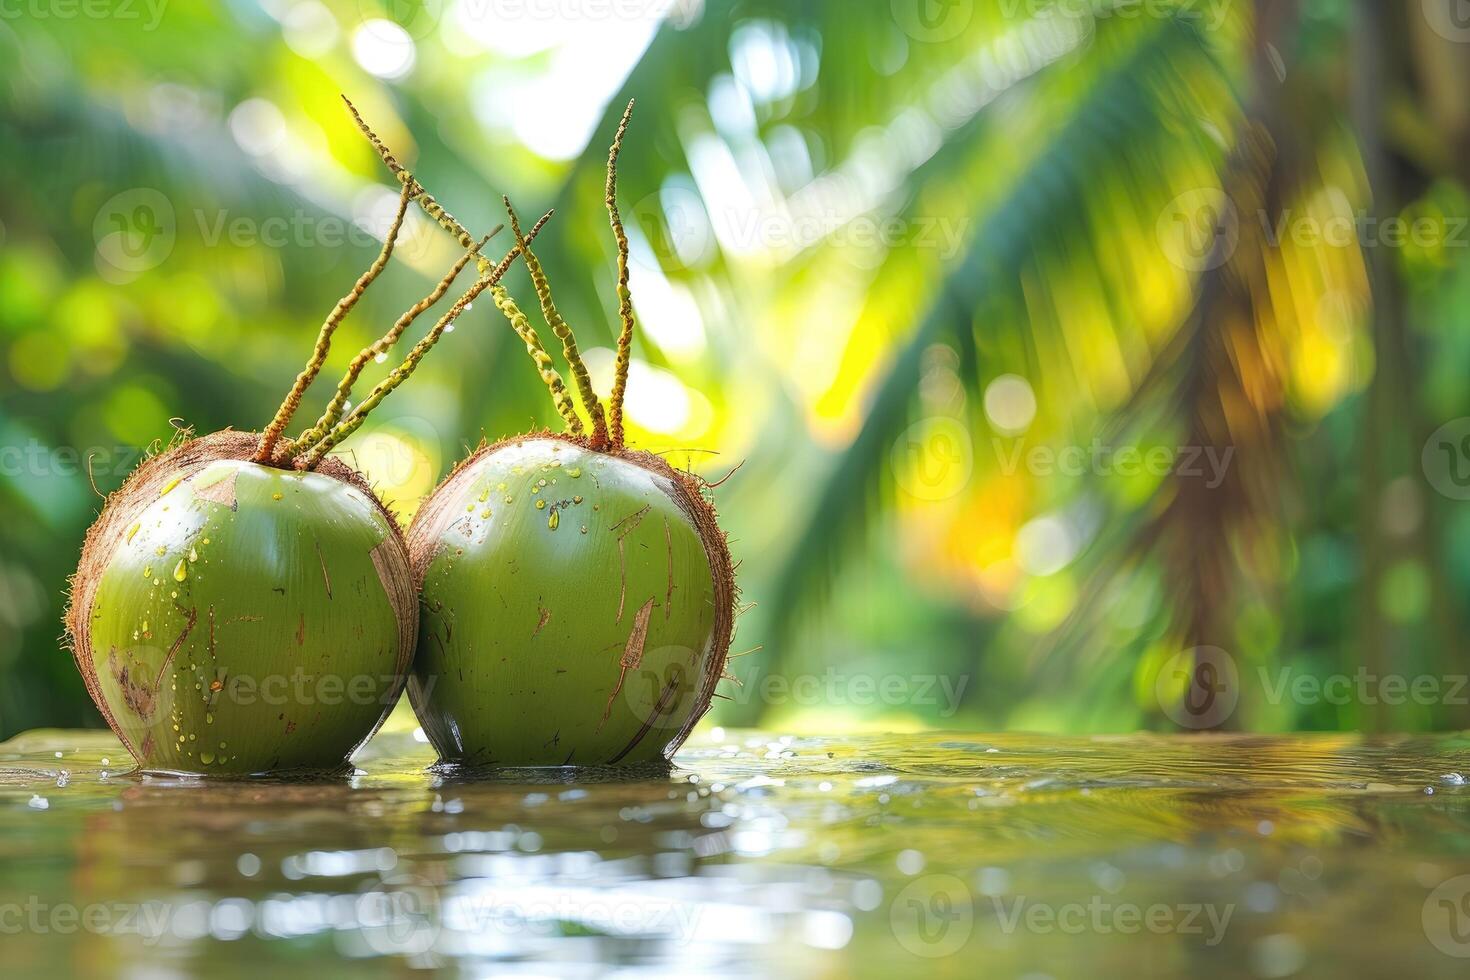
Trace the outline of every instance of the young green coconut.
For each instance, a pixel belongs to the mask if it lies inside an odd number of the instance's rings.
[[[443,763],[468,767],[625,766],[662,762],[672,756],[710,704],[730,650],[737,595],[730,554],[702,479],[671,467],[662,457],[624,445],[623,410],[634,320],[628,285],[628,244],[616,205],[616,162],[629,118],[625,113],[609,157],[606,200],[618,246],[619,337],[613,391],[605,414],[569,327],[556,310],[544,271],[522,235],[514,210],[505,204],[548,325],[560,340],[590,426],[583,421],[534,329],[501,285],[491,290],[497,305],[528,347],[567,426],[564,433],[535,432],[483,446],[454,470],[419,511],[407,538],[423,602],[418,648],[409,682],[410,701]]]
[[[400,694],[416,639],[417,599],[402,531],[360,473],[327,454],[409,375],[434,343],[481,292],[496,285],[520,250],[520,244],[495,267],[479,257],[480,275],[395,370],[343,418],[351,388],[368,362],[386,353],[413,322],[440,299],[486,239],[475,242],[404,170],[398,208],[381,254],[324,322],[310,360],[266,430],[260,434],[229,430],[189,439],[144,462],[110,498],[86,537],[66,619],[68,640],[88,690],[109,725],[144,770],[236,775],[293,770],[340,770],[352,752],[376,731]],[[334,331],[389,262],[408,204],[415,199],[468,249],[433,290],[355,358],[320,420],[296,440],[283,437],[297,407],[325,361]]]

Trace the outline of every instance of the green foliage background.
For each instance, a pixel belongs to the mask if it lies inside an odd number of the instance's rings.
[[[742,625],[720,720],[822,729],[944,727],[1103,730],[1174,726],[1197,648],[1221,648],[1236,671],[1239,702],[1209,725],[1270,729],[1463,727],[1470,516],[1453,476],[1470,402],[1470,201],[1470,44],[1444,5],[1310,0],[1300,3],[1047,3],[1010,0],[687,0],[617,4],[272,0],[76,4],[44,0],[0,16],[0,468],[0,732],[99,723],[58,635],[66,581],[100,498],[119,485],[140,455],[186,425],[198,431],[262,427],[307,355],[317,323],[375,253],[395,189],[337,101],[346,92],[417,175],[472,229],[489,230],[504,192],[526,213],[559,209],[538,250],[604,385],[615,310],[601,187],[607,140],[627,98],[639,100],[619,194],[632,224],[639,335],[632,437],[722,484],[717,492],[751,607]],[[470,443],[555,419],[529,363],[488,302],[472,312],[347,448],[405,517]],[[454,257],[452,242],[423,222],[339,336],[328,377],[429,287]],[[1180,471],[1184,451],[1229,450],[1228,476],[1212,487]],[[1394,697],[1379,682],[1385,675],[1436,682],[1433,697]],[[1330,699],[1279,684],[1370,676]],[[1163,451],[1164,467],[1117,467],[1118,451]],[[1425,232],[1399,241],[1381,231],[1395,219]]]

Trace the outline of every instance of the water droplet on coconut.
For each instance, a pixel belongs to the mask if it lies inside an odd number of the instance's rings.
[[[195,548],[191,547],[187,557],[189,562],[198,562],[199,556]]]
[[[201,752],[199,757],[201,762],[206,765],[212,764],[215,760],[214,754],[209,752]]]
[[[586,525],[582,525],[580,530],[583,535],[588,534],[588,528]]]
[[[147,565],[143,571],[142,575],[146,579],[152,578],[152,569],[151,565]]]
[[[580,495],[576,495],[573,499],[574,504],[581,504],[584,498]]]
[[[553,510],[550,515],[548,521],[548,526],[550,530],[556,530],[559,525],[559,511]]]
[[[183,473],[177,475],[160,490],[160,497],[167,495],[172,490],[183,480]]]
[[[579,467],[573,467],[566,470],[568,476],[575,479],[580,477],[583,473]]]
[[[546,500],[542,499],[536,501],[536,505],[537,509],[544,509],[546,506]]]
[[[279,501],[283,499],[283,493],[277,492],[272,494],[272,500]]]
[[[141,528],[141,523],[140,522],[132,524],[127,533],[126,540],[130,543],[131,541]]]
[[[185,581],[188,576],[188,565],[186,559],[180,559],[173,572],[173,576],[176,581],[181,582]]]

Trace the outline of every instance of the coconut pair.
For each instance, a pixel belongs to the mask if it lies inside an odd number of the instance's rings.
[[[703,481],[625,443],[622,412],[635,321],[628,289],[628,246],[616,205],[616,161],[628,121],[625,113],[608,159],[607,204],[618,246],[619,333],[613,390],[604,409],[531,245],[550,214],[525,233],[507,200],[516,245],[496,264],[481,255],[482,247],[397,160],[351,111],[402,187],[398,207],[382,251],[324,321],[310,359],[265,430],[185,438],[140,466],[107,502],[85,541],[66,619],[68,640],[89,692],[112,729],[144,769],[228,775],[341,768],[387,717],[405,685],[423,727],[443,762],[470,767],[640,764],[670,756],[709,706],[729,653],[736,597],[731,559]],[[525,344],[554,399],[566,431],[532,433],[484,446],[456,467],[421,508],[406,537],[361,474],[330,453],[401,383],[472,302],[486,291]],[[353,359],[319,419],[294,439],[286,431],[329,352],[333,333],[389,262],[408,206],[415,202],[458,240],[466,252],[431,291]],[[478,275],[395,369],[349,411],[351,392],[368,364],[384,357],[418,318],[439,302],[472,260]],[[577,394],[575,401],[532,325],[500,282],[518,256],[526,263],[547,325],[560,342]]]

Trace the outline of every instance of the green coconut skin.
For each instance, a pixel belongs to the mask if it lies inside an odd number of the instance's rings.
[[[706,708],[728,651],[733,588],[723,536],[714,531],[712,511],[701,529],[701,502],[658,457],[647,457],[665,473],[622,456],[593,451],[572,440],[550,437],[514,440],[483,450],[455,471],[421,510],[408,534],[410,551],[422,584],[419,640],[408,691],[425,732],[444,762],[467,767],[635,766],[668,758]]]
[[[229,458],[187,462],[177,470],[155,465],[149,491],[126,502],[132,513],[103,515],[110,532],[95,544],[102,556],[95,586],[80,588],[71,618],[78,662],[103,713],[144,769],[226,775],[302,770],[340,771],[353,750],[373,733],[396,701],[410,656],[415,613],[406,551],[391,517],[364,489],[329,475],[292,471]]]

